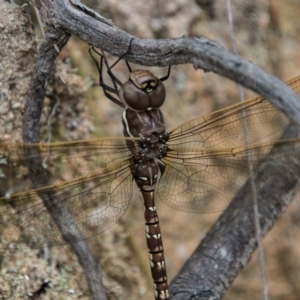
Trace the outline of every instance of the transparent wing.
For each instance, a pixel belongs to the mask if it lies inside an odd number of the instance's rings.
[[[158,187],[158,195],[163,202],[176,209],[189,212],[200,213],[215,212],[224,210],[232,199],[236,192],[244,186],[249,177],[248,155],[249,155],[251,164],[257,172],[258,162],[264,161],[278,161],[283,157],[287,155],[296,155],[300,150],[300,140],[289,140],[280,142],[253,145],[248,148],[234,148],[213,152],[204,150],[184,158],[171,155],[162,160],[166,164],[166,168]],[[277,150],[273,155],[265,156],[275,145]],[[269,173],[272,174],[272,169]]]
[[[162,201],[175,208],[180,210],[194,212],[208,212],[224,210],[233,196],[245,183],[249,175],[246,147],[247,142],[252,163],[255,167],[265,156],[271,148],[267,141],[277,136],[289,123],[283,114],[261,97],[257,97],[244,102],[205,116],[199,117],[171,131],[168,143],[169,151],[163,161],[167,165],[158,187],[158,195]],[[287,83],[297,92],[300,93],[300,76]],[[294,146],[288,143],[286,144],[291,146],[281,146],[284,155],[295,155]],[[254,145],[259,141],[265,142],[258,146]]]
[[[37,149],[36,145],[13,144],[9,145],[1,144],[0,174],[1,192],[3,196],[0,200],[0,228],[1,238],[7,242],[30,243],[34,247],[39,247],[63,243],[57,223],[71,233],[79,228],[81,235],[80,240],[89,237],[105,230],[114,225],[122,216],[129,206],[132,196],[132,177],[130,169],[130,161],[131,155],[128,149],[124,138],[115,138],[67,143],[38,145],[39,152],[31,151]],[[52,180],[49,186],[32,189],[31,183],[25,184],[27,173],[26,165],[39,159],[38,154],[41,158],[43,166]],[[48,209],[53,211],[54,207],[55,214],[50,216]],[[26,192],[14,193],[19,189]],[[74,234],[74,242],[79,240]],[[12,192],[11,186],[15,187]],[[134,142],[131,147],[135,147]]]
[[[176,128],[170,132],[170,138],[168,142],[170,148],[180,152],[194,151],[194,149],[204,148],[214,150],[225,149],[244,146],[247,138],[247,143],[251,144],[262,140],[267,141],[268,137],[273,139],[287,126],[289,122],[282,113],[272,106],[268,101],[261,97],[257,97],[215,112],[207,115],[198,117]],[[300,93],[300,76],[298,76],[286,83],[297,93]]]

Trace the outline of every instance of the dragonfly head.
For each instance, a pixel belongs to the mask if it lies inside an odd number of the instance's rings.
[[[160,79],[159,79],[153,74],[147,70],[133,70],[129,76],[129,80],[122,85],[119,91],[119,97],[124,104],[131,109],[138,112],[143,111],[155,109],[159,108],[164,102],[166,95],[166,91],[164,86]]]

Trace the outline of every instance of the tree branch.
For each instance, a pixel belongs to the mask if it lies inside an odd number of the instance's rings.
[[[282,111],[291,119],[300,124],[300,97],[281,81],[277,78],[265,72],[253,64],[239,56],[232,53],[214,41],[204,38],[184,36],[179,38],[155,40],[135,38],[130,53],[125,57],[129,61],[144,65],[166,66],[170,65],[191,63],[196,69],[200,68],[206,71],[211,71],[220,75],[228,78],[256,92],[272,102],[272,104]],[[94,46],[98,47],[115,55],[119,56],[126,52],[130,41],[134,37],[116,27],[108,20],[95,13],[93,15],[90,9],[81,4],[79,6],[80,1],[62,0],[35,0],[36,5],[44,18],[45,22],[55,27],[60,27],[75,35],[84,41]]]
[[[241,270],[249,260],[257,245],[254,221],[253,208],[250,204],[253,197],[249,179],[244,187],[239,191],[230,204],[228,208],[220,217],[173,281],[170,286],[170,292],[173,300],[199,299],[203,300],[220,299]],[[300,157],[296,155],[300,151],[299,144],[293,145],[293,151],[283,154],[284,147],[292,147],[283,144],[274,148],[266,159],[259,167],[255,180],[258,203],[259,219],[263,236],[269,231],[287,206],[292,200],[300,184],[299,177],[295,175],[300,173]],[[300,126],[290,125],[282,137],[284,139],[298,138],[300,133]],[[238,209],[235,207],[243,207]]]
[[[59,53],[56,49],[61,49],[66,43],[70,36],[63,30],[56,28],[50,27],[41,45],[38,53],[33,77],[29,89],[24,110],[22,134],[24,143],[38,143],[40,127],[39,124],[43,106],[43,103],[46,91],[46,83],[54,66],[54,62]],[[56,222],[64,239],[70,246],[76,255],[85,275],[93,300],[105,300],[106,298],[101,280],[101,274],[98,266],[77,227],[76,223],[68,212],[66,207],[59,201],[53,189],[49,188],[47,192],[39,193],[46,208]],[[30,176],[35,188],[49,186],[50,182],[46,169],[43,167],[38,148],[30,149],[26,148],[26,161]],[[57,217],[62,215],[68,216],[69,229],[64,226],[65,221]],[[77,243],[71,242],[75,240],[82,241]]]

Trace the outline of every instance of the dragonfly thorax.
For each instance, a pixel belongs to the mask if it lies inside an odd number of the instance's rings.
[[[168,134],[166,130],[162,113],[159,109],[155,109],[148,111],[138,112],[130,109],[126,109],[123,113],[124,136],[129,137],[137,137],[149,142],[154,143],[159,141],[166,142],[168,139]]]
[[[140,161],[139,162],[143,159],[150,160],[156,158],[160,159],[166,156],[168,148],[168,147],[164,142],[158,141],[155,143],[150,143],[151,139],[150,137],[150,141],[146,141],[143,139],[140,140],[140,147],[139,151],[135,155],[136,161]]]
[[[123,118],[124,134],[125,137],[136,137],[140,138],[139,143],[140,148],[137,152],[135,147],[131,147],[134,143],[128,140],[127,139],[127,144],[129,149],[132,153],[136,162],[140,162],[142,159],[146,159],[161,158],[166,156],[168,147],[167,147],[166,143],[168,140],[169,136],[166,131],[162,113],[159,109],[155,109],[150,111],[138,112],[134,111],[130,109],[126,109],[123,114]]]

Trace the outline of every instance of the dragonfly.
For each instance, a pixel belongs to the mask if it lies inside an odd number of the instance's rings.
[[[280,159],[280,156],[269,158],[267,155],[275,144],[280,148],[279,155],[293,155],[300,144],[298,140],[274,141],[289,123],[288,119],[265,99],[259,96],[246,101],[206,115],[197,117],[170,131],[166,129],[161,109],[166,97],[166,90],[163,83],[170,76],[170,67],[167,75],[161,78],[156,77],[152,72],[142,69],[132,70],[129,63],[125,61],[129,74],[128,80],[123,83],[113,73],[113,68],[122,57],[110,67],[105,56],[99,53],[100,59],[97,65],[100,76],[100,85],[109,99],[124,109],[122,117],[124,137],[112,137],[70,142],[29,144],[0,144],[0,228],[2,248],[13,245],[17,248],[26,245],[35,248],[65,243],[58,227],[62,226],[71,232],[75,223],[81,233],[80,239],[74,235],[73,242],[91,237],[108,229],[118,222],[129,208],[133,194],[133,182],[134,180],[143,198],[146,235],[155,300],[170,299],[163,244],[158,215],[155,202],[156,197],[173,208],[186,212],[199,213],[222,211],[227,207],[232,197],[245,183],[249,176],[249,161],[255,169],[263,159]],[[45,181],[45,186],[36,186],[34,182],[30,182],[29,168],[33,161],[40,162],[40,166],[49,175],[51,182]],[[286,83],[300,94],[300,75]],[[112,85],[106,84],[102,74],[106,65]],[[53,206],[60,207],[59,214],[48,214]],[[50,199],[47,206],[42,199],[46,197]],[[247,123],[247,131],[243,130]]]

